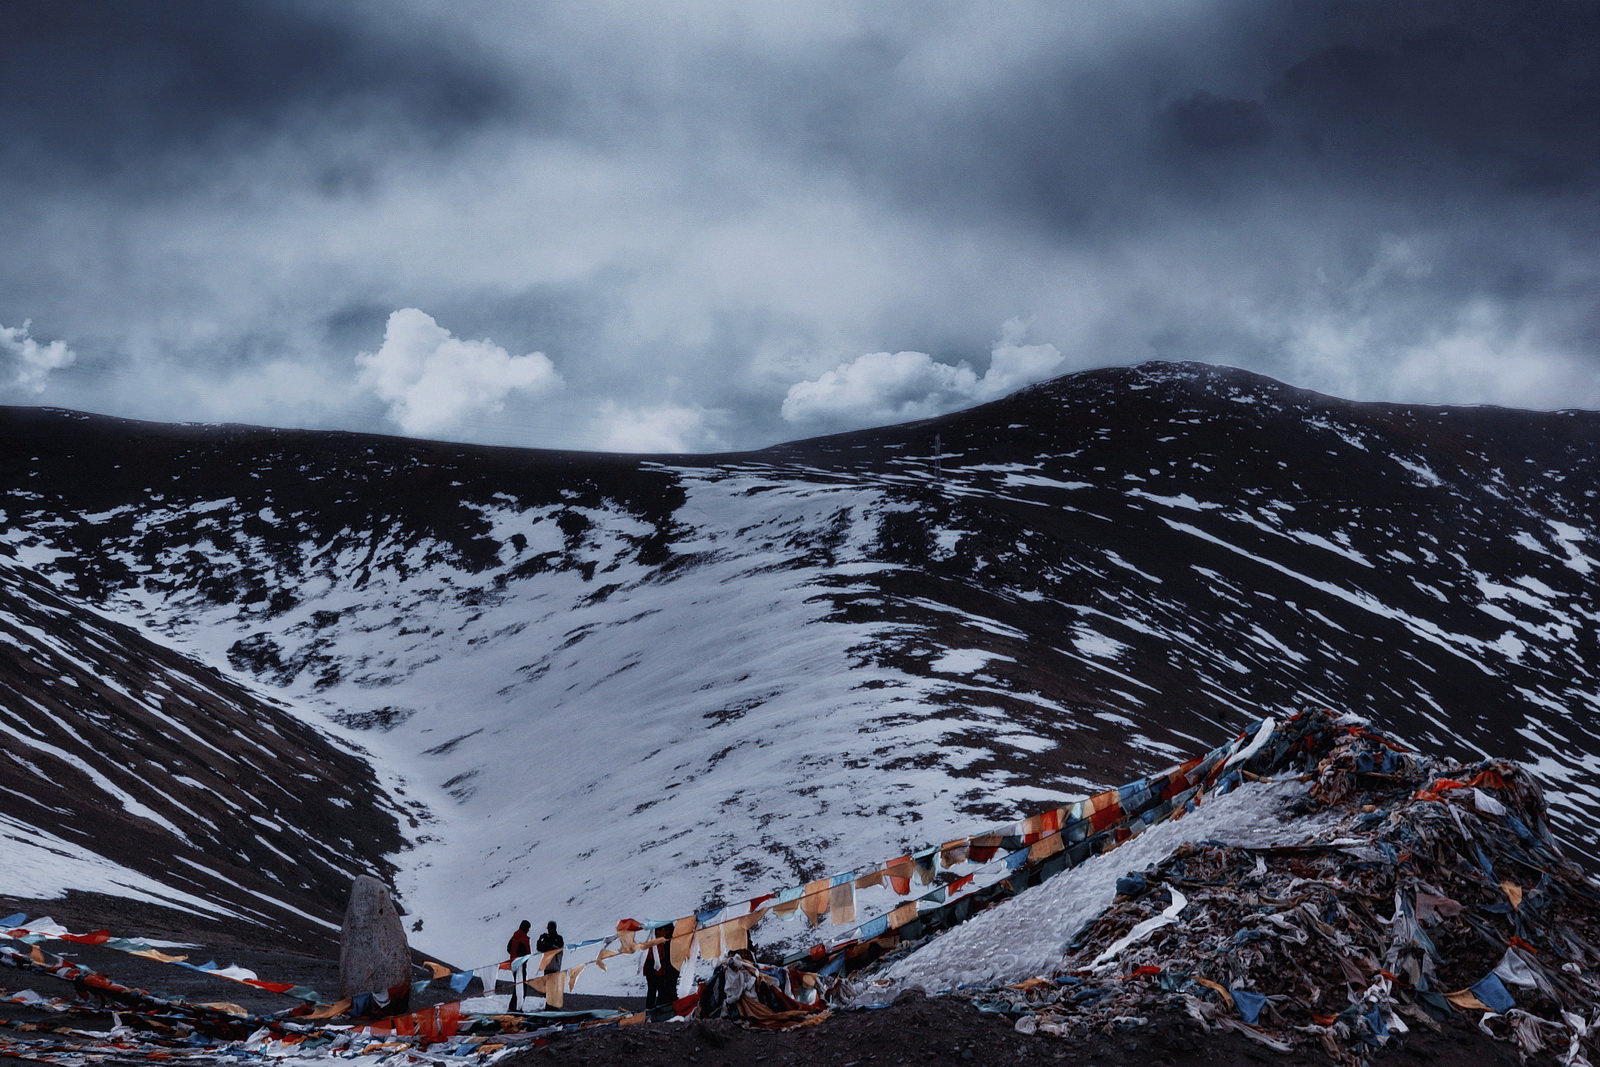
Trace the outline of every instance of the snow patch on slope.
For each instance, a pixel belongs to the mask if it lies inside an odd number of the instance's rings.
[[[1303,783],[1290,781],[1274,783],[1251,783],[1206,803],[1185,818],[1159,823],[1133,839],[980,914],[888,967],[856,996],[858,1005],[886,1003],[908,987],[935,992],[966,985],[996,987],[1051,973],[1064,957],[1070,939],[1114,902],[1117,878],[1157,863],[1184,843],[1216,839],[1235,846],[1266,847],[1299,843],[1327,829],[1335,820],[1328,815],[1285,821],[1280,809],[1307,790]]]

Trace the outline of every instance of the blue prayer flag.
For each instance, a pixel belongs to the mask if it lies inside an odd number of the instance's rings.
[[[1241,1017],[1246,1023],[1254,1025],[1257,1021],[1261,1010],[1267,1000],[1266,996],[1253,991],[1240,989],[1229,989]]]
[[[858,936],[861,940],[866,940],[880,936],[888,931],[888,915],[880,915],[859,927]]]
[[[1497,1013],[1502,1013],[1515,1006],[1515,1001],[1498,976],[1491,972],[1478,982],[1469,987],[1470,992],[1493,1011]]]
[[[9,929],[20,927],[26,924],[28,916],[23,913],[17,913],[0,920],[0,928]]]

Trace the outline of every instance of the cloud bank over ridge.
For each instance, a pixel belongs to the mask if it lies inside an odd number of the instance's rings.
[[[1059,353],[1057,372],[1161,357],[1229,363],[1355,398],[1600,407],[1599,268],[1600,76],[1591,57],[1600,11],[1564,0],[1411,0],[1378,6],[1331,0],[1137,0],[1111,8],[1085,0],[767,5],[691,0],[659,10],[490,0],[466,15],[417,0],[243,1],[224,15],[206,1],[19,0],[0,9],[10,75],[0,81],[0,222],[21,254],[0,261],[0,323],[24,322],[77,355],[3,397],[151,418],[217,418],[429,433],[510,444],[603,448],[636,439],[702,448],[756,446],[800,431],[978,399],[1017,372],[992,366],[994,324],[1026,319],[1032,343]],[[456,357],[383,372],[354,358],[384,351],[392,314],[420,308],[458,338],[491,338],[506,360]],[[561,390],[500,378],[532,370],[512,353],[543,353]]]

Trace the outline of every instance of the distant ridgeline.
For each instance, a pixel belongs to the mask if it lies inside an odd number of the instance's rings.
[[[799,897],[761,903],[831,923],[851,912],[901,935],[910,911],[867,906],[874,885],[806,888],[861,855],[906,856],[884,879],[943,893],[973,867],[932,868],[908,852],[918,835],[943,838],[1157,771],[1261,714],[1313,706],[1347,709],[1425,752],[1518,760],[1546,786],[1550,820],[1581,863],[1600,857],[1600,452],[1597,414],[1349,403],[1222,367],[1152,364],[1072,375],[948,417],[719,456],[622,456],[492,448],[341,433],[143,424],[41,409],[0,409],[0,812],[39,845],[31,892],[0,883],[29,912],[71,888],[167,902],[198,922],[239,923],[325,946],[353,873],[371,869],[398,885],[419,948],[484,958],[502,944],[513,910],[603,931],[642,899],[671,914],[738,900],[744,915],[700,916],[672,940],[738,945],[758,887],[799,883]],[[1067,863],[1085,843],[1067,837],[1022,864]],[[583,758],[515,759],[514,751]]]

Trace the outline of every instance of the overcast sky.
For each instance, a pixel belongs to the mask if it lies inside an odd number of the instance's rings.
[[[955,409],[1058,373],[1156,358],[1223,362],[1353,398],[1600,408],[1600,8],[1588,0],[1127,0],[514,2],[510,0],[5,0],[0,18],[0,403],[48,404],[151,419],[346,428],[508,444],[646,450],[737,448]]]

